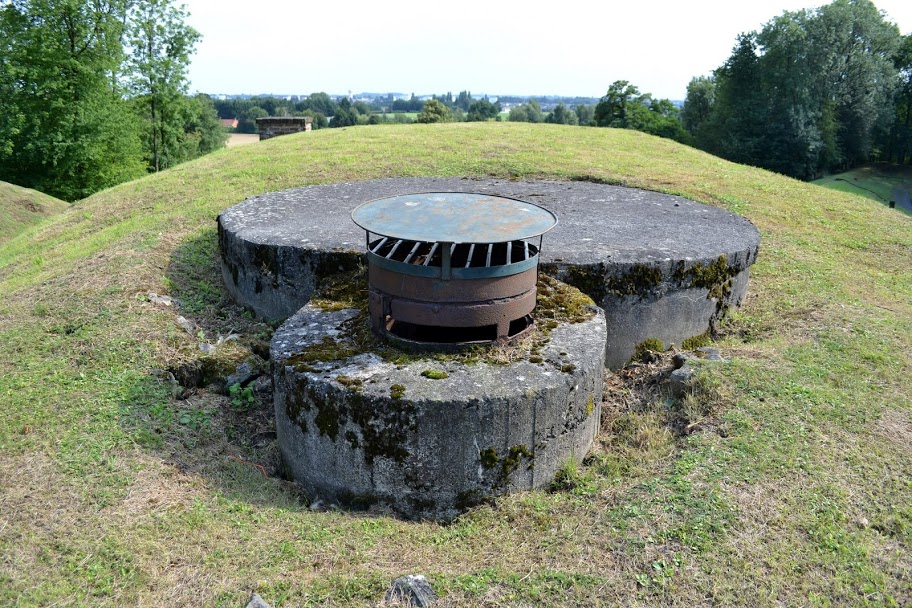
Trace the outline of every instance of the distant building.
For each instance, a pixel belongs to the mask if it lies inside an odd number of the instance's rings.
[[[230,129],[236,129],[238,125],[238,118],[232,118],[230,119],[221,119],[221,122],[224,127]]]
[[[259,133],[259,139],[262,140],[289,134],[312,130],[313,117],[299,117],[285,116],[283,117],[269,117],[257,118],[256,122]]]

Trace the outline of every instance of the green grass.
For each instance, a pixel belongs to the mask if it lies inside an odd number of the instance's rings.
[[[0,244],[23,232],[42,221],[47,217],[61,212],[70,207],[68,203],[39,192],[4,182],[0,182]]]
[[[885,204],[891,201],[898,202],[898,198],[908,200],[912,191],[912,167],[906,166],[879,164],[872,164],[842,173],[828,176],[817,180],[813,183],[837,190],[867,197]],[[905,211],[912,213],[912,208],[905,208]],[[902,201],[898,207],[903,208]]]
[[[909,218],[864,198],[724,161],[675,143],[631,131],[494,122],[362,127],[316,131],[218,152],[175,169],[93,195],[0,248],[0,605],[184,605],[240,606],[254,589],[275,606],[373,606],[393,578],[406,573],[425,573],[447,606],[596,605],[902,606],[912,601],[912,354],[912,228]],[[752,272],[749,300],[727,325],[719,345],[729,362],[702,370],[700,390],[678,405],[656,383],[609,391],[598,445],[582,466],[566,469],[553,489],[510,496],[470,511],[451,525],[403,522],[384,514],[312,509],[290,484],[262,474],[276,464],[275,443],[260,438],[270,430],[271,404],[175,387],[165,370],[197,365],[208,370],[262,351],[271,331],[228,303],[221,288],[214,218],[221,210],[254,194],[309,184],[383,177],[424,175],[597,180],[678,194],[744,214],[762,231],[761,255]],[[212,356],[201,355],[197,343],[231,335]],[[180,310],[150,302],[150,291],[180,299]],[[192,336],[175,323],[177,313],[197,324]]]

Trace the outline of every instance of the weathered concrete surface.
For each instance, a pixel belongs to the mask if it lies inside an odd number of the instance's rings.
[[[270,348],[274,365],[275,405],[278,441],[285,464],[295,480],[316,497],[364,506],[380,501],[409,518],[452,519],[464,508],[503,492],[543,487],[551,482],[558,468],[572,457],[580,462],[591,446],[598,429],[602,396],[605,323],[600,310],[587,322],[558,324],[541,350],[541,363],[523,359],[506,365],[427,359],[396,365],[372,353],[321,357],[322,361],[303,362],[310,347],[328,345],[344,336],[344,324],[355,317],[355,310],[324,312],[308,304],[276,331]],[[430,369],[447,375],[435,380],[421,375]]]
[[[523,199],[541,205],[558,215],[559,223],[544,239],[542,262],[547,272],[587,293],[605,310],[609,334],[606,363],[611,369],[625,365],[638,343],[650,338],[680,345],[684,339],[705,333],[729,308],[739,306],[747,291],[749,266],[757,259],[760,234],[746,218],[676,196],[587,182],[529,181],[443,178],[400,178],[305,187],[253,197],[219,215],[223,275],[228,289],[237,301],[269,320],[283,320],[308,301],[320,277],[359,264],[364,247],[364,234],[350,219],[350,211],[357,205],[372,199],[412,192],[445,191],[478,192]]]

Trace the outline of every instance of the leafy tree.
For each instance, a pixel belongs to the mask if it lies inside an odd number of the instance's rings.
[[[587,104],[578,104],[574,109],[578,118],[578,124],[581,126],[596,126],[594,115],[594,106]]]
[[[695,136],[702,125],[709,117],[715,101],[715,81],[712,76],[706,77],[702,76],[693,78],[688,85],[685,102],[680,112],[680,119],[683,127]]]
[[[345,96],[339,101],[335,114],[330,122],[330,127],[340,127],[353,126],[357,124],[357,113],[352,110],[351,102]]]
[[[335,114],[336,109],[336,105],[329,96],[329,95],[323,92],[317,92],[310,95],[306,101],[306,106],[299,108],[300,110],[309,109],[322,114],[325,116],[331,116]]]
[[[544,117],[539,104],[535,99],[530,99],[529,101],[518,106],[511,108],[508,118],[508,120],[515,122],[529,122],[538,123],[543,121]]]
[[[577,125],[578,123],[578,118],[576,113],[568,108],[563,103],[559,103],[546,118],[545,122],[554,124]]]
[[[368,104],[363,101],[357,101],[352,104],[352,110],[358,114],[366,116],[370,116],[372,113],[372,109]]]
[[[529,118],[526,104],[523,104],[510,108],[508,120],[514,122],[529,122]]]
[[[180,162],[183,130],[181,110],[187,85],[186,75],[189,59],[200,36],[194,29],[185,24],[186,12],[183,8],[174,6],[171,0],[143,0],[132,5],[128,41],[132,52],[129,63],[131,88],[138,101],[145,119],[144,131],[150,167],[155,172]]]
[[[619,80],[611,84],[606,94],[596,106],[594,116],[597,126],[604,127],[610,127],[627,128],[627,115],[629,106],[640,102],[640,92],[638,88],[625,80]]]
[[[716,82],[715,103],[711,113],[698,133],[697,146],[736,162],[757,165],[762,157],[767,119],[765,94],[758,85],[761,81],[759,60],[755,38],[751,35],[740,35],[731,56],[713,75]]]
[[[895,93],[895,119],[889,135],[887,145],[887,158],[903,164],[908,160],[912,161],[912,34],[904,37],[900,47],[894,58],[894,63],[899,73],[899,81]]]
[[[86,0],[12,0],[0,4],[0,179],[40,190],[66,200],[77,200],[103,188],[142,174],[140,139],[118,83],[123,53],[121,43],[127,11],[126,4],[117,0],[90,2]]]
[[[425,102],[423,107],[417,118],[417,122],[422,123],[429,123],[448,122],[452,120],[452,114],[449,108],[440,101],[436,99],[430,99]]]
[[[238,133],[257,133],[256,119],[269,116],[268,112],[264,109],[258,106],[252,106],[244,112],[239,119],[237,130]]]
[[[473,101],[469,107],[466,121],[471,122],[486,121],[497,117],[501,109],[499,104],[493,104],[489,101],[482,99]]]
[[[470,92],[466,91],[461,91],[458,95],[454,102],[455,107],[468,113],[469,108],[473,101],[474,101]]]
[[[543,122],[544,117],[539,103],[534,99],[530,99],[526,106],[527,108],[528,122],[535,123]]]
[[[185,124],[185,139],[196,143],[195,150],[192,150],[191,157],[195,158],[212,152],[225,146],[228,134],[221,124],[210,97],[204,94],[199,94],[187,100],[187,118]]]
[[[682,126],[678,117],[678,109],[667,99],[655,99],[649,94],[640,94],[639,88],[622,79],[611,84],[607,93],[595,107],[594,120],[598,126],[633,129],[659,136],[685,142],[690,141],[690,136]]]
[[[764,25],[761,31],[741,35],[730,58],[715,73],[715,97],[708,114],[696,126],[690,125],[699,146],[733,161],[756,165],[807,180],[826,171],[851,167],[875,158],[890,148],[889,139],[896,114],[894,91],[901,81],[896,59],[902,39],[896,26],[885,21],[883,16],[869,0],[837,0],[818,9],[784,13]],[[690,109],[685,106],[687,122],[691,121]]]
[[[312,127],[314,130],[319,129],[326,128],[329,126],[329,122],[326,116],[320,112],[307,112],[299,114],[305,116],[310,115],[313,119]]]

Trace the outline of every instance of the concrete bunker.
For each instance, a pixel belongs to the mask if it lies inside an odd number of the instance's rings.
[[[218,217],[223,276],[230,294],[262,317],[284,323],[274,334],[270,351],[274,368],[275,410],[280,451],[293,478],[312,494],[363,507],[381,501],[407,517],[449,519],[471,505],[503,492],[547,486],[562,465],[584,458],[599,428],[604,367],[623,367],[641,342],[677,342],[703,334],[746,294],[749,267],[756,258],[760,234],[744,218],[678,197],[584,182],[429,179],[378,180],[309,187],[257,196],[227,210]],[[491,271],[489,259],[502,254],[504,268],[532,261],[543,270],[534,292],[540,319],[534,331],[521,332],[506,361],[497,359],[496,348],[511,338],[509,325],[498,321],[483,353],[440,355],[446,344],[425,339],[436,353],[410,352],[415,341],[389,331],[395,303],[410,300],[424,289],[411,289],[409,274],[385,276],[392,269],[438,260],[430,279],[438,287],[457,261],[471,270],[473,259],[484,259],[485,274]],[[425,199],[408,199],[407,192],[424,192],[450,200],[498,199],[499,204],[521,203],[561,219],[544,248],[529,241],[549,228],[498,238],[390,232],[385,225],[358,217],[356,206],[375,199],[420,205]],[[363,286],[363,302],[349,308],[321,307],[309,302],[326,278],[355,270],[366,260],[378,283]],[[417,318],[428,318],[461,298],[419,305]],[[467,246],[457,252],[461,241],[487,242],[478,256]],[[511,286],[507,298],[528,299],[528,288]],[[353,211],[367,238],[347,216]],[[529,268],[502,277],[507,282]],[[444,318],[459,317],[463,313],[449,311]]]
[[[236,301],[274,323],[288,318],[309,300],[321,278],[363,264],[363,232],[348,219],[353,208],[366,201],[413,192],[470,192],[531,201],[560,217],[560,222],[548,235],[548,247],[539,255],[543,271],[583,291],[605,312],[607,335],[605,365],[613,370],[624,366],[634,353],[637,345],[647,340],[660,340],[665,347],[708,333],[732,308],[739,307],[746,295],[750,269],[759,252],[759,231],[743,217],[677,196],[629,188],[579,181],[512,180],[439,178],[398,178],[310,186],[255,196],[223,212],[218,219],[222,271],[226,287]]]
[[[547,486],[567,460],[581,461],[592,445],[599,426],[605,337],[604,317],[591,300],[572,287],[542,277],[542,310],[534,315],[538,298],[538,256],[542,234],[556,225],[554,214],[523,201],[475,194],[441,192],[399,196],[371,201],[353,210],[352,219],[367,232],[368,290],[366,306],[330,311],[308,303],[278,329],[271,342],[277,436],[284,463],[295,480],[314,495],[360,506],[383,502],[406,517],[450,520],[465,508],[503,492]],[[509,362],[491,360],[505,344],[511,350]],[[469,356],[440,356],[454,350],[472,349]],[[365,340],[365,324],[380,342]],[[395,330],[400,323],[408,326],[405,336]],[[534,316],[542,316],[543,324],[536,329]],[[518,319],[524,322],[520,331],[512,332]]]

